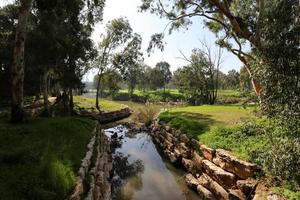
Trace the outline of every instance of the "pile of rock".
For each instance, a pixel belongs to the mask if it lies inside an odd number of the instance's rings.
[[[129,107],[125,107],[125,108],[115,111],[109,112],[105,112],[98,114],[100,113],[94,112],[90,112],[86,110],[82,109],[78,111],[78,114],[82,116],[89,117],[91,118],[99,121],[99,123],[103,124],[111,122],[115,122],[115,121],[123,119],[131,115],[131,111]]]
[[[70,200],[79,200],[83,199],[90,200],[94,200],[98,199],[109,200],[111,199],[111,185],[110,181],[112,166],[112,160],[109,140],[101,128],[99,123],[97,122],[94,130],[93,130],[91,139],[87,146],[87,150],[84,158],[82,159],[81,166],[78,172],[77,182],[73,192],[67,199]],[[90,185],[84,185],[88,183]]]
[[[190,140],[187,136],[179,131],[164,125],[158,123],[156,120],[151,126],[151,134],[155,142],[162,148],[165,155],[169,158],[172,163],[183,165],[188,173],[185,177],[187,185],[197,191],[200,196],[204,199],[237,200],[242,200],[255,199],[256,187],[258,182],[253,178],[260,168],[256,165],[239,159],[229,153],[229,152],[222,149],[213,149],[206,146],[193,139]]]

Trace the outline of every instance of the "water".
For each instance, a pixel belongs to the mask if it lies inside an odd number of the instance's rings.
[[[143,132],[134,132],[121,125],[113,128],[107,129],[105,130],[107,136],[111,137],[114,166],[115,169],[112,183],[113,187],[113,199],[118,200],[196,200],[200,200],[198,195],[187,187],[184,180],[184,176],[185,172],[181,169],[177,169],[163,157],[152,141],[151,136]]]

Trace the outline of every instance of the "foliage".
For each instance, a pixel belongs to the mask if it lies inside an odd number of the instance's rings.
[[[174,77],[173,82],[175,86],[189,97],[189,101],[195,105],[204,104],[214,104],[216,100],[217,96],[218,82],[218,77],[221,54],[220,51],[216,58],[212,58],[211,49],[206,45],[206,50],[196,49],[193,50],[189,60],[190,64],[181,68],[177,69],[174,73]]]
[[[155,69],[154,67],[152,77],[153,83],[152,85],[156,88],[164,88],[164,91],[166,86],[169,83],[172,77],[172,74],[170,70],[170,64],[164,61],[156,64]]]
[[[0,133],[0,163],[0,178],[6,181],[0,181],[0,186],[1,198],[9,200],[26,199],[30,199],[51,200],[65,198],[73,188],[76,181],[76,174],[80,165],[85,152],[85,147],[90,137],[94,124],[92,120],[75,117],[68,117],[64,118],[59,117],[55,118],[41,118],[35,119],[26,124],[15,126],[9,124],[1,118]]]
[[[261,82],[262,88],[262,93],[261,97],[262,109],[268,116],[272,118],[274,117],[279,118],[283,121],[295,121],[294,125],[299,129],[299,125],[300,111],[300,89],[299,85],[300,75],[300,51],[299,47],[300,43],[299,39],[300,25],[299,16],[300,18],[300,9],[298,1],[288,0],[289,1],[280,0],[278,1],[266,1],[266,9],[263,15],[263,19],[260,24],[261,30],[260,34],[262,39],[261,42],[262,50],[255,52],[260,59],[252,63],[256,70],[255,74]],[[292,125],[290,128],[295,128]]]
[[[146,126],[150,125],[153,121],[156,116],[156,115],[159,111],[159,108],[155,106],[148,102],[146,102],[144,106],[142,108],[138,108],[137,112],[137,116],[136,119],[138,122],[145,123]]]

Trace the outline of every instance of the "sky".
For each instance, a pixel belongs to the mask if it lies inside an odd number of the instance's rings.
[[[182,57],[179,51],[181,51],[187,56],[191,55],[191,50],[195,48],[201,48],[200,40],[204,40],[213,47],[216,39],[215,35],[205,28],[200,17],[193,18],[193,23],[188,30],[183,30],[174,32],[170,35],[168,35],[168,27],[165,32],[165,40],[166,44],[163,52],[156,50],[149,58],[146,51],[152,34],[159,33],[164,31],[169,21],[165,19],[162,19],[153,14],[147,13],[142,13],[138,12],[138,6],[141,5],[141,0],[106,0],[104,11],[103,21],[97,24],[93,33],[91,36],[95,43],[98,43],[100,39],[100,35],[105,32],[105,27],[106,23],[113,19],[121,17],[125,17],[128,19],[133,31],[141,35],[143,40],[142,45],[142,50],[144,54],[145,64],[154,67],[157,62],[164,61],[168,62],[171,66],[172,71],[187,64],[188,63],[179,57]],[[224,50],[223,53],[223,61],[221,65],[221,71],[226,72],[232,69],[239,70],[242,64],[234,55]],[[92,81],[96,71],[91,71],[84,77],[84,81]],[[2,6],[12,1],[13,0],[0,0],[0,6]]]

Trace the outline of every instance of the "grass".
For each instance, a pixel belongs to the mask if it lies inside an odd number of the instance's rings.
[[[242,119],[246,119],[251,117],[250,111],[254,108],[247,108],[240,106],[230,106],[212,105],[214,106],[208,105],[204,105],[202,106],[196,106],[180,107],[171,109],[164,113],[160,114],[159,118],[167,123],[172,126],[186,132],[189,136],[194,137],[198,137],[202,134],[210,130],[214,127],[219,126],[217,127],[224,126],[233,126]]]
[[[197,139],[202,143],[214,148],[222,148],[233,151],[233,153],[239,157],[250,161],[252,157],[249,148],[252,150],[260,149],[261,146],[265,145],[265,140],[258,133],[253,136],[241,137],[240,132],[242,135],[241,127],[238,127],[238,123],[245,120],[253,119],[255,118],[252,112],[255,107],[245,107],[234,105],[229,106],[213,105],[204,105],[202,106],[194,106],[174,108],[160,114],[159,119],[165,122],[170,126],[179,129],[190,137]]]
[[[0,119],[0,199],[11,200],[17,200],[22,199],[27,200],[37,199],[41,200],[64,199],[72,190],[76,180],[75,177],[85,153],[85,147],[89,140],[91,132],[94,126],[94,122],[88,119],[77,117],[59,117],[55,118],[37,118],[27,123],[20,125],[12,125]]]
[[[82,108],[93,111],[96,111],[95,102],[96,104],[96,99],[94,98],[88,98],[80,96],[75,96],[74,99],[75,108]],[[100,99],[99,102],[101,111],[108,112],[119,110],[126,107],[125,105],[112,101],[104,99]]]

